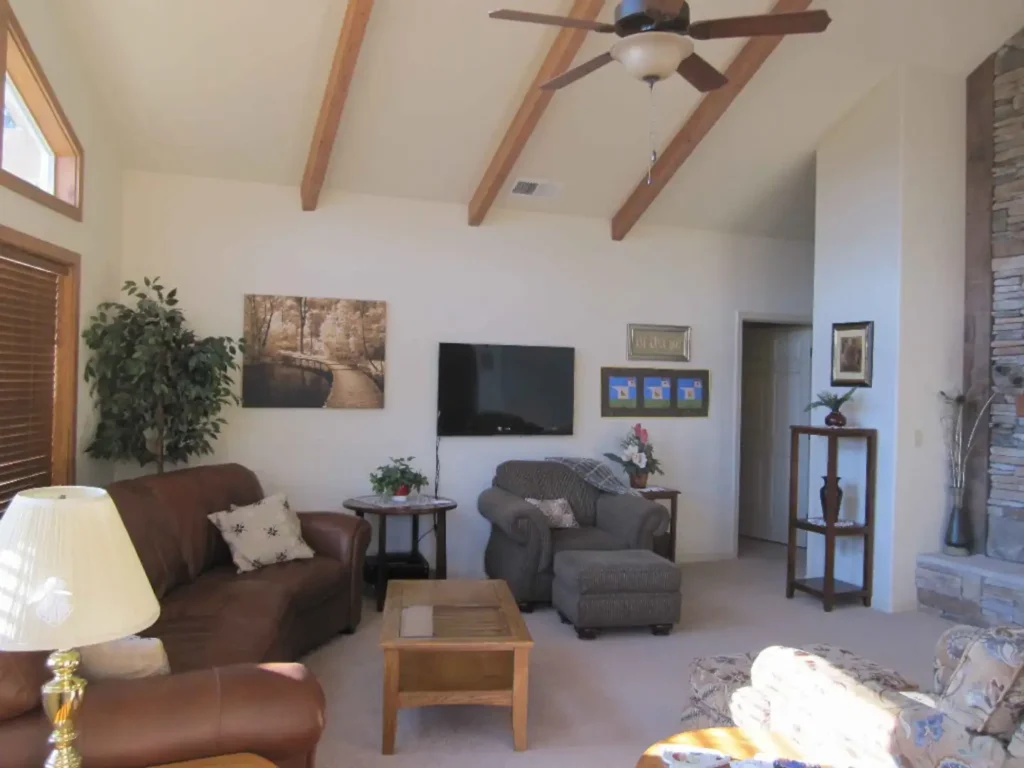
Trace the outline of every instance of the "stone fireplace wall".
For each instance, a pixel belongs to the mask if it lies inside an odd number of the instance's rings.
[[[992,314],[991,347],[992,382],[996,394],[990,416],[986,555],[1013,562],[1024,562],[1024,420],[1017,416],[1016,399],[1021,390],[1011,381],[1024,367],[1024,34],[1023,30],[999,50],[995,61],[992,226]]]

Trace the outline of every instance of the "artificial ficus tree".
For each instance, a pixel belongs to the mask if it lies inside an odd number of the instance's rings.
[[[127,280],[121,290],[134,301],[134,307],[113,301],[100,304],[82,336],[92,353],[85,367],[85,379],[96,402],[99,420],[94,438],[85,451],[95,458],[136,461],[143,466],[154,462],[161,473],[167,463],[185,463],[190,456],[209,454],[225,420],[220,414],[223,406],[240,401],[232,391],[232,372],[238,368],[235,358],[243,342],[229,337],[200,337],[186,325],[184,315],[177,305],[176,288],[166,292],[158,278],[145,278],[142,286]]]

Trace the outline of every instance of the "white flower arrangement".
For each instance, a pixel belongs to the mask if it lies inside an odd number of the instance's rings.
[[[643,474],[662,474],[659,461],[654,458],[653,444],[649,442],[647,430],[642,428],[641,424],[636,424],[630,432],[621,442],[621,450],[618,454],[607,452],[606,457],[623,467],[628,475]]]

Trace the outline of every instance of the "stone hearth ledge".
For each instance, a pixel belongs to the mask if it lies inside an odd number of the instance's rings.
[[[921,609],[954,621],[980,626],[1013,625],[1024,626],[1024,564],[1001,560],[978,554],[967,557],[956,557],[939,553],[919,555],[917,559],[916,578],[918,602]]]

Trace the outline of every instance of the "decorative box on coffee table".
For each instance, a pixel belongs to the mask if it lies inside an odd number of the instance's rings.
[[[795,589],[821,598],[825,612],[831,611],[837,600],[860,599],[866,607],[871,605],[872,590],[875,492],[876,480],[877,429],[791,426],[790,482],[786,597],[793,598]],[[823,517],[799,518],[800,477],[799,454],[799,438],[803,435],[827,438],[827,465]],[[864,521],[841,520],[838,467],[839,440],[861,439],[866,441],[864,499]],[[797,537],[799,530],[825,537],[824,577],[796,578]],[[862,586],[835,579],[836,540],[843,537],[855,537],[863,539],[863,565]]]

